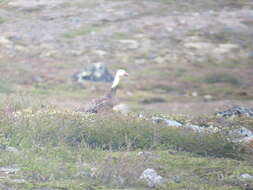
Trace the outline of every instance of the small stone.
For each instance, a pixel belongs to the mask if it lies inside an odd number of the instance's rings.
[[[12,44],[12,41],[3,36],[0,36],[0,45],[7,46],[8,46]]]
[[[197,92],[193,92],[190,94],[194,97],[197,97],[198,95],[198,93]]]
[[[95,50],[94,53],[101,57],[105,56],[106,54],[107,56],[107,52],[102,50]]]
[[[128,114],[130,111],[129,107],[125,104],[117,104],[117,105],[113,107],[113,111],[114,111],[124,114]]]
[[[180,127],[183,125],[177,121],[173,120],[170,120],[166,119],[165,122],[168,126],[176,127]]]
[[[253,132],[250,130],[244,127],[243,127],[229,131],[229,135],[233,142],[250,142],[253,137]]]
[[[11,182],[20,184],[22,183],[26,183],[28,182],[24,179],[12,179]]]
[[[6,151],[15,153],[19,153],[18,149],[14,147],[6,147]]]
[[[191,43],[186,43],[185,42],[184,47],[192,49],[201,50],[207,50],[211,49],[209,50],[213,49],[214,45],[210,43],[202,42],[189,42]]]
[[[236,116],[240,116],[242,115],[250,117],[253,117],[253,108],[246,108],[238,106],[234,106],[236,107],[233,107],[230,109],[220,112],[214,113],[217,115],[215,116],[222,117]]]
[[[205,95],[204,98],[204,100],[208,101],[213,99],[214,98],[210,95]]]
[[[241,174],[240,177],[241,179],[248,180],[253,180],[253,175],[246,173],[245,174]]]
[[[205,131],[205,128],[197,125],[190,124],[186,124],[185,127],[193,130],[197,132],[201,132]]]
[[[144,170],[140,177],[140,181],[141,180],[145,181],[148,186],[151,187],[156,187],[156,186],[161,184],[164,183],[165,180],[164,179],[162,176],[158,175],[154,169],[149,168],[145,170]]]
[[[239,46],[235,44],[219,44],[219,46],[213,50],[214,52],[214,53],[218,54],[222,54],[229,53],[234,50],[238,50],[239,48]]]
[[[153,154],[150,152],[145,152],[141,151],[140,153],[139,151],[137,155],[140,156],[151,156]]]
[[[17,173],[20,169],[18,168],[14,165],[12,166],[6,166],[0,167],[0,173],[3,172],[1,173],[9,174],[13,174]]]
[[[199,16],[201,14],[198,12],[196,12],[191,15],[195,16]]]
[[[179,176],[173,176],[172,175],[171,180],[176,183],[180,183],[181,181]]]
[[[172,32],[173,30],[173,28],[172,27],[168,27],[165,29],[169,32]]]
[[[168,126],[175,127],[179,127],[184,126],[182,124],[175,120],[163,119],[165,118],[157,117],[152,117],[153,124],[154,123],[161,123],[162,122],[168,125]]]
[[[119,40],[119,42],[126,45],[127,47],[127,49],[129,49],[133,50],[138,49],[140,45],[139,42],[138,42],[135,40]]]

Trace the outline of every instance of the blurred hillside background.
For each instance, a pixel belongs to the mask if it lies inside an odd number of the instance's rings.
[[[119,97],[134,110],[150,110],[169,113],[198,115],[204,113],[209,114],[234,105],[242,105],[253,106],[253,64],[253,20],[252,1],[248,0],[186,0],[160,0],[156,1],[146,0],[133,1],[129,0],[76,0],[72,1],[62,0],[47,0],[39,1],[17,0],[1,0],[0,19],[0,69],[1,77],[0,90],[1,102],[11,95],[20,94],[31,96],[68,109],[84,104],[93,97],[103,94],[109,88],[109,84],[86,82],[79,86],[71,79],[73,74],[94,63],[105,63],[112,74],[119,68],[124,68],[130,73],[130,77],[121,84]]]

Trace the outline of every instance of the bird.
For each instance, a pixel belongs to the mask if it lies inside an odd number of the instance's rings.
[[[94,99],[89,103],[88,104],[84,110],[85,112],[90,113],[97,113],[109,110],[113,108],[118,102],[118,98],[116,96],[117,89],[119,85],[121,78],[126,77],[129,75],[125,70],[121,69],[118,69],[116,73],[110,89],[104,96],[97,98]]]

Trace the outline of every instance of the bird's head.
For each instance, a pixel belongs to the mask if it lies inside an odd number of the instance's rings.
[[[116,76],[123,77],[128,76],[128,74],[125,70],[121,69],[117,70]]]
[[[124,77],[128,76],[128,74],[125,70],[121,69],[117,70],[113,83],[111,88],[116,88],[118,85],[121,78]]]

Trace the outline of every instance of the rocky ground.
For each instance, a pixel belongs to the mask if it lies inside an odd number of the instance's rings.
[[[72,84],[72,75],[85,67],[98,62],[105,63],[112,72],[121,67],[127,69],[130,74],[129,80],[124,82],[120,95],[124,101],[136,110],[156,110],[169,113],[189,113],[193,114],[210,113],[235,105],[242,105],[253,106],[252,97],[253,90],[252,85],[253,78],[252,71],[253,18],[252,1],[246,0],[200,1],[196,0],[182,1],[161,0],[157,1],[145,0],[136,1],[128,0],[82,0],[68,1],[64,0],[50,1],[2,0],[0,6],[0,33],[0,56],[1,80],[0,91],[3,95],[13,93],[26,92],[41,96],[54,104],[72,108],[80,105],[89,100],[96,93],[102,95],[109,85],[103,84],[84,83],[82,87]]]

